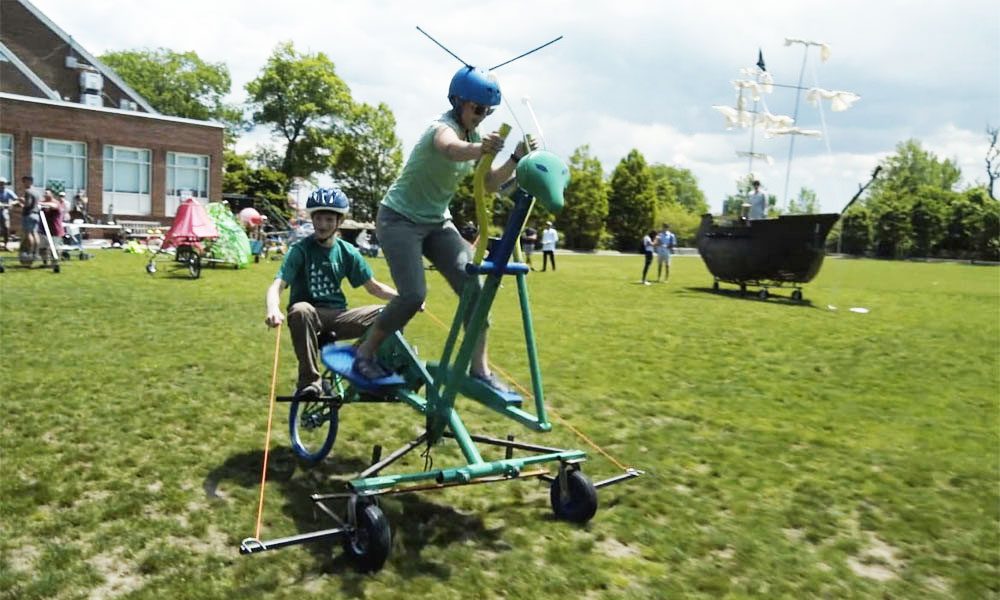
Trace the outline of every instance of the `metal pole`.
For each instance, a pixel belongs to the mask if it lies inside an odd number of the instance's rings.
[[[797,119],[803,78],[808,56],[809,45],[805,45],[803,58],[798,81],[796,88],[796,97],[795,106],[793,114],[793,124],[797,124]],[[790,142],[788,158],[786,168],[786,175],[783,196],[786,210],[788,206],[788,189],[790,176],[790,172],[795,142],[795,135],[790,135]]]

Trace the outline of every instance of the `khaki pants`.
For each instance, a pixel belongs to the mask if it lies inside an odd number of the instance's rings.
[[[297,389],[313,384],[320,385],[320,373],[317,361],[319,349],[319,335],[332,332],[338,340],[346,340],[360,337],[375,320],[383,307],[379,305],[370,305],[347,310],[322,307],[316,307],[306,302],[298,302],[289,307],[287,320],[299,366],[298,372]]]

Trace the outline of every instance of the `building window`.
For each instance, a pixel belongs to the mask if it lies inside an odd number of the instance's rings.
[[[9,134],[0,134],[0,176],[6,179],[9,183],[13,184],[14,180],[13,173],[13,136]]]
[[[181,201],[187,198],[192,197],[204,203],[208,201],[210,157],[206,155],[202,155],[168,152],[166,159],[166,216],[174,216]]]
[[[35,185],[57,191],[65,191],[71,196],[81,190],[86,190],[87,180],[87,143],[41,138],[32,138],[32,174]]]
[[[151,169],[151,150],[105,145],[103,151],[103,185],[102,204],[105,213],[133,215],[151,215],[150,175]]]

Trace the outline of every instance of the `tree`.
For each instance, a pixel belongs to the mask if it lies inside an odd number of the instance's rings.
[[[207,63],[192,51],[180,53],[164,48],[107,52],[99,59],[109,66],[158,111],[166,115],[202,120],[213,120],[227,125],[227,142],[233,141],[242,121],[242,114],[239,109],[224,102],[225,96],[230,92],[231,80],[228,68],[224,63]]]
[[[1000,180],[1000,145],[998,145],[998,136],[1000,136],[1000,129],[987,126],[987,136],[990,143],[985,159],[988,182],[987,189],[989,197],[994,200],[998,200],[994,194],[994,187],[997,180]]]
[[[802,187],[797,198],[792,198],[789,202],[787,214],[816,214],[819,210],[819,205],[815,191],[806,187]]]
[[[887,258],[899,258],[905,256],[912,246],[912,230],[909,215],[911,205],[897,194],[892,192],[884,192],[881,197],[876,209],[873,210],[873,239],[877,256]]]
[[[616,167],[611,178],[608,202],[609,208],[607,228],[612,235],[614,245],[618,250],[631,251],[638,248],[645,233],[653,227],[655,219],[656,198],[647,164],[644,157],[637,149],[633,149]]]
[[[658,196],[658,204],[664,206],[664,200],[668,200],[679,205],[689,212],[699,216],[709,212],[709,208],[703,192],[698,185],[696,177],[689,169],[659,164],[655,164],[649,167]],[[660,190],[665,187],[664,183],[669,183],[671,190],[668,198],[661,194]]]
[[[395,133],[396,122],[392,111],[384,103],[375,107],[365,104],[355,106],[338,130],[336,137],[338,150],[332,168],[334,178],[352,200],[352,213],[356,219],[364,221],[374,220],[380,202],[401,169],[403,159],[401,143]]]
[[[938,189],[931,186],[921,186],[917,195],[913,200],[910,210],[910,220],[913,237],[912,242],[913,251],[916,256],[930,257],[936,253],[945,233],[949,208],[953,200],[959,194],[952,192]]]
[[[557,225],[563,236],[565,246],[585,250],[592,250],[597,248],[602,238],[609,209],[608,185],[604,180],[602,165],[598,159],[590,154],[589,146],[584,145],[575,149],[570,159],[570,180],[565,192],[565,203],[563,211],[557,218]]]
[[[840,222],[841,227],[840,240],[840,251],[847,254],[862,255],[868,251],[872,241],[872,216],[870,210],[862,205],[855,205],[844,214]]]
[[[253,119],[256,124],[269,125],[286,143],[280,169],[289,181],[299,178],[307,178],[314,173],[328,170],[335,153],[334,129],[336,122],[351,116],[352,102],[349,88],[336,73],[334,63],[323,53],[299,54],[290,41],[277,45],[258,77],[246,84],[250,103],[254,108]]]
[[[260,164],[248,154],[240,154],[228,149],[224,151],[223,192],[244,194],[256,198],[263,198],[283,209],[287,209],[287,196],[288,182],[283,173],[279,172]]]
[[[923,149],[919,141],[911,139],[897,145],[895,154],[883,160],[883,175],[872,184],[871,192],[874,197],[884,192],[893,192],[904,197],[916,194],[921,185],[927,185],[944,190],[953,190],[961,177],[961,171],[952,160],[940,160],[932,153]]]

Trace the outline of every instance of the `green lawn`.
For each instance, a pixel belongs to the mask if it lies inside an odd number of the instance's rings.
[[[552,520],[547,487],[535,479],[392,498],[382,503],[393,527],[394,549],[384,570],[374,576],[357,574],[333,544],[300,546],[244,558],[236,548],[254,530],[275,333],[263,325],[263,293],[278,263],[256,264],[245,270],[206,269],[201,279],[144,274],[143,258],[108,250],[92,261],[68,263],[60,274],[11,268],[0,277],[2,445],[0,467],[0,597],[31,598],[574,598],[805,597],[980,598],[1000,595],[1000,271],[995,267],[831,259],[805,291],[806,305],[709,293],[711,280],[699,258],[679,257],[669,285],[637,286],[642,257],[559,256],[559,271],[529,276],[536,330],[554,431],[537,436],[465,400],[457,405],[472,431],[500,436],[510,433],[548,445],[589,449],[562,422],[566,419],[623,463],[646,471],[646,477],[601,490],[598,515],[585,527]],[[324,528],[328,522],[316,519],[308,494],[338,488],[331,480],[363,469],[376,442],[390,450],[420,432],[423,420],[407,406],[346,406],[337,445],[323,466],[307,470],[290,454],[285,412],[276,413],[262,537],[272,538]],[[491,349],[494,362],[527,385],[514,284],[505,285],[494,308]],[[405,332],[424,357],[435,358],[446,334],[429,315],[420,315]],[[432,273],[428,312],[448,323],[456,302],[438,275]],[[294,381],[294,357],[287,334],[282,342],[279,391],[288,394]],[[584,470],[595,480],[618,473],[614,463],[593,452]],[[448,445],[434,451],[435,467],[458,463],[458,454]],[[384,260],[373,261],[377,276],[389,280]],[[423,460],[415,456],[399,469],[420,469]],[[354,291],[352,303],[368,302],[363,291]]]

